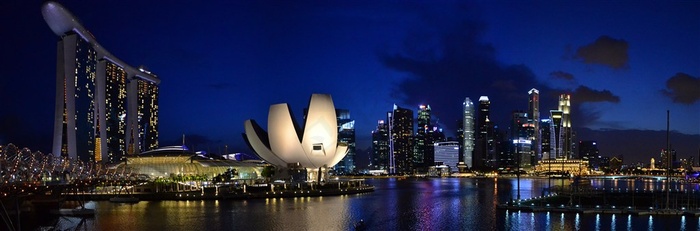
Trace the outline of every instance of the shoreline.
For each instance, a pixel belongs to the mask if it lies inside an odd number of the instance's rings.
[[[117,197],[131,197],[138,198],[139,201],[193,200],[237,200],[256,199],[279,198],[307,197],[335,196],[368,193],[375,191],[375,186],[364,186],[362,187],[340,189],[300,190],[283,190],[279,191],[249,192],[245,193],[239,192],[216,193],[201,191],[171,192],[145,193],[121,194],[72,194],[62,195],[66,201],[108,201],[112,198]]]

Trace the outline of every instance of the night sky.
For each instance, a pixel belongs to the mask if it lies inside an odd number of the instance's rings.
[[[265,128],[270,104],[288,102],[299,121],[312,93],[330,93],[337,108],[349,109],[356,125],[358,152],[370,147],[370,133],[394,104],[416,110],[420,104],[431,104],[435,119],[445,128],[448,136],[454,136],[464,97],[470,97],[475,103],[482,94],[491,98],[492,117],[501,128],[507,128],[511,111],[527,109],[527,91],[533,87],[540,90],[542,118],[547,118],[549,109],[555,109],[559,93],[572,93],[572,124],[579,140],[597,140],[602,155],[624,155],[626,162],[647,161],[665,146],[666,110],[671,110],[672,145],[681,158],[699,155],[700,146],[700,2],[696,1],[498,1],[494,2],[402,1],[230,1],[199,3],[187,1],[58,1],[76,16],[108,51],[133,66],[144,65],[160,77],[160,145],[179,145],[182,134],[186,134],[188,143],[206,151],[220,152],[226,144],[229,152],[249,152],[241,136],[245,119],[255,119]],[[0,144],[11,143],[50,153],[54,107],[57,36],[49,29],[40,12],[41,2],[12,0],[0,2],[1,31],[0,44]]]

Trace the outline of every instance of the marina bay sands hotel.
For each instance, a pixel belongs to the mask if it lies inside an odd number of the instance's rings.
[[[111,163],[118,162],[126,156],[158,148],[158,86],[160,82],[156,75],[141,67],[135,68],[118,59],[99,44],[91,33],[83,27],[71,13],[58,3],[48,2],[42,6],[43,17],[53,32],[60,37],[57,46],[56,97],[53,144],[52,152],[57,155],[88,161]]]

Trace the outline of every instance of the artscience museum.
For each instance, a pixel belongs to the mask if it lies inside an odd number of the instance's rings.
[[[275,179],[289,177],[294,181],[323,181],[327,176],[328,167],[332,167],[342,160],[346,155],[348,148],[347,144],[338,142],[338,129],[335,108],[331,96],[327,94],[312,94],[303,126],[299,126],[293,117],[290,107],[285,103],[270,105],[266,131],[254,120],[246,120],[244,124],[245,130],[243,136],[247,144],[259,157],[277,168]]]

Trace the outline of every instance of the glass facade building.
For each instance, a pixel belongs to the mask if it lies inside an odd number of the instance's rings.
[[[413,167],[413,161],[412,157],[413,149],[413,128],[414,124],[413,119],[413,110],[402,108],[395,105],[392,112],[388,114],[390,141],[391,156],[390,157],[390,173],[408,174],[412,173]]]

